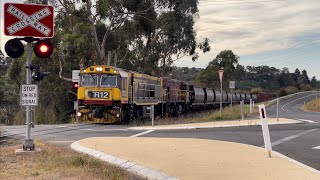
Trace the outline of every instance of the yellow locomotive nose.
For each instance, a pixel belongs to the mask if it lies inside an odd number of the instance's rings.
[[[85,121],[102,122],[116,122],[120,121],[121,117],[121,110],[122,102],[127,103],[128,101],[128,81],[127,79],[128,75],[123,71],[121,76],[120,74],[120,70],[110,66],[98,65],[100,66],[93,66],[89,67],[84,70],[80,71],[80,81],[77,95],[78,99],[79,108],[78,112],[82,113],[80,117]]]
[[[121,101],[121,90],[118,88],[111,88],[93,87],[80,87],[78,91],[78,100],[81,101],[82,104],[91,105],[89,104],[95,105],[93,104],[100,105],[112,105],[114,101],[115,102]]]

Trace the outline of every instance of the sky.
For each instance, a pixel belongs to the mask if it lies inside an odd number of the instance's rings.
[[[255,66],[266,65],[275,67],[279,69],[286,67],[292,72],[298,67],[301,72],[304,68],[308,73],[309,77],[315,76],[320,81],[320,61],[320,0],[199,0],[199,18],[196,19],[195,27],[197,34],[197,40],[201,41],[206,37],[210,39],[211,51],[205,54],[199,53],[200,57],[196,62],[192,62],[191,57],[187,56],[182,58],[174,63],[176,66],[185,67],[185,66],[192,67],[205,68],[208,64],[217,54],[223,50],[231,50],[240,57],[239,64],[246,66],[250,65]],[[0,29],[1,38],[0,41],[2,51],[4,52],[4,44],[10,37],[4,36],[3,29],[3,4],[6,2],[22,2],[22,0],[0,0],[1,4]]]

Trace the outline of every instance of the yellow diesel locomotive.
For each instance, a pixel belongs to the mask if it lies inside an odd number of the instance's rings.
[[[162,103],[163,97],[163,93],[161,85],[161,79],[159,78],[135,72],[125,70],[111,66],[101,65],[94,65],[80,71],[80,79],[77,97],[79,106],[77,115],[83,122],[106,123],[111,123],[127,121],[134,117],[147,117],[149,112],[148,108],[151,105],[158,105]]]
[[[149,75],[105,65],[94,65],[80,71],[80,79],[77,97],[78,101],[78,110],[77,115],[83,122],[106,123],[112,123],[129,121],[135,119],[145,119],[150,117],[150,106],[154,104],[155,115],[178,116],[191,110],[204,109],[210,109],[219,107],[221,100],[224,106],[226,106],[231,103],[231,97],[233,103],[238,103],[242,101],[249,103],[251,99],[258,103],[262,96],[259,94],[248,94],[232,93],[225,91],[221,91],[206,87],[196,87],[181,80],[173,79],[166,77],[157,77]]]

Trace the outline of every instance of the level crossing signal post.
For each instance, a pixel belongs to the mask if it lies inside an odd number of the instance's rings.
[[[80,72],[83,68],[84,67],[80,67],[80,70],[73,70],[72,73],[72,81],[73,83],[72,88],[73,90],[76,94],[77,97],[78,87],[79,89],[80,77]],[[79,113],[79,104],[77,99],[75,102],[74,100],[74,110],[76,111],[75,115],[76,113],[75,119],[76,117],[76,121],[78,124],[80,119],[81,113],[80,111]]]
[[[34,150],[35,148],[33,140],[31,137],[31,129],[32,125],[31,116],[32,107],[37,106],[38,104],[38,89],[37,85],[31,83],[33,77],[34,81],[39,81],[49,74],[48,72],[41,72],[40,67],[31,64],[32,54],[32,43],[36,42],[33,49],[36,56],[40,58],[47,58],[53,53],[53,48],[50,42],[45,39],[52,38],[54,34],[54,15],[53,6],[46,5],[30,4],[6,3],[4,5],[4,33],[8,36],[19,36],[24,38],[15,38],[8,41],[5,45],[5,50],[8,56],[12,58],[18,58],[22,56],[24,52],[24,46],[21,41],[23,40],[27,43],[26,48],[27,55],[26,66],[26,85],[21,85],[20,104],[26,107],[26,138],[23,144],[23,150]]]
[[[23,40],[27,42],[27,49],[26,72],[26,84],[24,88],[22,85],[21,92],[21,104],[22,106],[26,106],[26,138],[23,144],[23,150],[34,150],[35,148],[34,143],[32,138],[31,140],[31,128],[33,125],[33,121],[32,123],[31,116],[32,106],[37,106],[38,96],[38,92],[32,93],[29,92],[24,94],[27,96],[36,99],[23,102],[23,97],[24,99],[23,93],[24,89],[27,90],[30,88],[34,87],[37,89],[37,85],[31,85],[32,83],[31,82],[33,78],[36,81],[40,81],[50,73],[46,72],[43,72],[39,71],[40,67],[31,64],[32,54],[32,42],[35,41],[41,42],[41,46],[37,45],[34,46],[34,51],[37,56],[41,58],[46,58],[50,56],[52,52],[52,45],[36,38],[30,37],[21,38],[21,40]],[[12,45],[9,44],[13,41],[8,41],[9,45],[7,45],[7,46],[12,48],[9,53],[7,52],[8,56],[12,55],[14,57],[18,56],[17,55],[14,51],[19,53],[25,50],[18,49]],[[16,39],[14,42],[16,43]]]
[[[32,54],[32,42],[36,41],[33,50],[37,57],[42,58],[47,58],[53,53],[53,48],[50,42],[46,40],[42,40],[38,38],[30,37],[25,37],[23,38],[18,38],[12,39],[7,42],[5,46],[5,50],[8,56],[15,58],[19,58],[24,52],[24,47],[21,41],[24,40],[27,44],[27,48],[26,53],[27,51],[26,70],[26,87],[22,86],[21,91],[21,105],[26,107],[26,138],[23,144],[23,150],[34,150],[34,143],[32,138],[31,140],[31,128],[33,125],[31,114],[32,108],[33,106],[37,106],[38,96],[37,90],[35,93],[27,92],[27,90],[35,87],[31,86],[27,86],[32,84],[31,82],[32,80],[39,81],[43,80],[43,78],[49,75],[49,72],[41,72],[39,66],[31,64]],[[27,96],[32,99],[27,99],[26,95]]]

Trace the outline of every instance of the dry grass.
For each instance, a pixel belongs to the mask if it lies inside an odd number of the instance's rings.
[[[241,119],[241,112],[240,105],[236,104],[238,105],[233,105],[233,107],[226,107],[222,109],[222,115],[220,118],[220,113],[219,109],[217,110],[213,110],[204,112],[196,113],[192,113],[178,117],[172,117],[167,119],[163,118],[161,118],[155,119],[154,125],[176,124],[193,123],[208,122],[224,120],[236,120]],[[254,113],[250,115],[250,109],[249,105],[245,105],[244,108],[244,118],[249,118],[254,116],[258,114],[258,108],[254,108]],[[150,118],[146,120],[142,121],[137,121],[130,123],[130,125],[135,126],[150,126],[151,124]]]
[[[320,112],[320,99],[315,99],[313,100],[308,102],[300,108],[302,110],[308,112]]]
[[[21,145],[16,145],[4,147],[0,147],[0,179],[3,180],[35,179],[54,180],[71,180],[75,179],[80,180],[113,179],[143,179],[120,168],[82,154],[80,154],[69,149],[57,147],[42,143],[37,143],[37,146],[43,150],[37,153],[20,155],[15,155],[14,150],[20,148]]]
[[[223,115],[220,118],[220,113],[221,112],[217,111],[211,115],[209,119],[212,121],[223,120],[234,120],[241,119],[241,110],[240,105],[236,105],[231,108],[232,107],[228,107],[224,108],[221,114]],[[256,115],[259,111],[258,108],[254,108],[253,113],[254,114],[250,114],[250,106],[248,105],[244,105],[243,112],[244,119],[245,118],[252,117]]]

